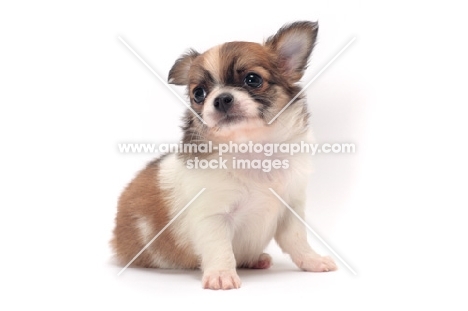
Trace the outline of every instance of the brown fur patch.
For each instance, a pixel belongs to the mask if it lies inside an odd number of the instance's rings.
[[[220,52],[221,56],[220,60],[221,64],[221,71],[223,75],[223,83],[232,86],[242,86],[244,81],[243,80],[245,74],[251,71],[256,72],[252,69],[260,67],[266,71],[272,73],[274,69],[275,56],[261,45],[257,43],[245,42],[230,42],[223,45]],[[263,78],[269,80],[269,76]]]
[[[153,237],[170,221],[168,212],[169,210],[168,203],[165,195],[159,186],[158,173],[160,160],[158,159],[148,164],[146,168],[141,171],[126,188],[119,199],[118,206],[118,212],[116,218],[116,226],[114,230],[114,236],[111,244],[115,252],[116,257],[121,264],[125,265],[132,260],[135,255],[145,246],[138,225],[138,221],[142,216],[146,220],[151,227],[153,231],[151,235]],[[132,266],[149,267],[155,267],[154,260],[155,256],[179,268],[195,268],[199,267],[199,260],[190,247],[177,245],[169,227],[133,262]]]
[[[196,51],[192,49],[185,54],[180,57],[175,63],[171,69],[168,76],[168,81],[173,84],[180,85],[188,85],[188,74],[192,63],[200,54]]]
[[[280,60],[274,52],[261,44],[249,42],[230,42],[223,45],[220,51],[222,55],[220,61],[222,62],[223,82],[227,85],[240,87],[244,86],[244,78],[247,73],[252,72],[259,74],[263,78],[265,83],[261,88],[252,90],[258,93],[267,90],[269,85],[280,85],[289,96],[294,96],[298,89],[294,86],[295,81],[289,81],[280,69],[278,65]]]
[[[215,46],[207,51],[203,54],[202,63],[202,67],[206,70],[207,70],[212,74],[214,75],[216,81],[219,81],[219,76],[218,76],[221,71],[220,70],[220,46]]]

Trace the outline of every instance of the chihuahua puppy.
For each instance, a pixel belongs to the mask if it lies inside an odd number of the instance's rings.
[[[309,140],[309,115],[305,95],[295,97],[301,90],[297,83],[303,75],[316,40],[318,29],[318,23],[304,21],[286,25],[262,44],[247,42],[227,42],[201,53],[191,50],[176,61],[169,73],[169,83],[186,86],[193,111],[187,110],[183,127],[183,143],[200,145],[209,142],[215,146],[211,152],[185,152],[167,154],[148,164],[124,190],[119,200],[112,245],[119,263],[128,264],[157,234],[161,234],[133,261],[132,266],[162,268],[202,269],[202,287],[209,289],[237,289],[242,285],[235,268],[267,269],[272,265],[271,257],[263,251],[273,238],[300,269],[317,272],[337,270],[332,258],[318,255],[307,243],[306,228],[270,190],[271,187],[301,218],[305,216],[306,187],[310,165],[310,154],[277,153],[268,158],[265,154],[245,153],[233,149],[223,154],[226,167],[200,169],[186,164],[195,159],[215,160],[220,159],[215,147],[225,143],[273,143],[290,144]],[[263,160],[269,158],[288,164],[269,171],[253,168],[234,168],[237,160]],[[293,98],[294,100],[274,121],[270,122]],[[194,201],[181,213],[177,215],[192,200]],[[204,188],[199,196],[193,199]]]

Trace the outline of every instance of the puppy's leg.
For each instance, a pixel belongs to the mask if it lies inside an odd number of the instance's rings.
[[[298,220],[294,214],[288,210],[284,212],[284,217],[280,220],[275,237],[276,241],[284,252],[290,255],[294,263],[300,268],[306,271],[321,272],[332,271],[338,269],[332,258],[328,256],[322,256],[316,253],[310,246],[307,241],[307,236],[306,227]],[[305,196],[300,196],[291,201],[290,205],[302,219],[304,219],[305,213],[304,214]]]
[[[203,272],[202,284],[205,289],[232,289],[239,288],[241,283],[236,271],[236,262],[232,247],[232,229],[223,216],[218,215],[214,215],[206,218],[198,224],[194,240],[195,249],[201,258],[201,268]]]

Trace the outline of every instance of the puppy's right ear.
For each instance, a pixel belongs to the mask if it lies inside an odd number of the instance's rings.
[[[168,83],[172,84],[181,85],[188,85],[188,74],[192,63],[194,59],[200,55],[196,50],[190,49],[187,53],[181,56],[175,63],[169,72]]]

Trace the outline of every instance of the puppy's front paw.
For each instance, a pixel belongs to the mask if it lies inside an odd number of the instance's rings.
[[[208,289],[216,290],[223,289],[223,290],[234,289],[240,288],[241,283],[240,279],[235,270],[214,270],[212,271],[205,271],[203,275],[202,284],[203,284],[203,288]]]
[[[322,256],[316,255],[318,256],[311,256],[300,259],[302,260],[295,261],[298,267],[306,271],[313,272],[324,272],[333,271],[337,270],[337,267],[334,261],[331,257],[327,256]]]

